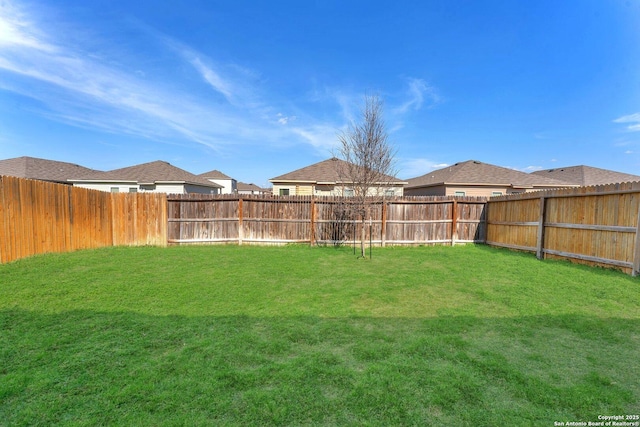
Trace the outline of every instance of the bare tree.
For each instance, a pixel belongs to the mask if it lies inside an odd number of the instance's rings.
[[[371,207],[386,197],[388,189],[392,188],[396,173],[394,162],[396,151],[389,141],[383,116],[383,102],[377,95],[367,95],[364,99],[364,104],[361,111],[361,122],[351,122],[347,130],[338,135],[339,143],[337,150],[337,157],[344,161],[337,163],[337,173],[342,184],[344,196],[352,196],[355,214],[360,220],[360,240],[361,256],[365,257],[366,221],[371,218]]]

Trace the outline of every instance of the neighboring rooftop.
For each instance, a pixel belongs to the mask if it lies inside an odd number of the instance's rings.
[[[484,163],[474,160],[468,160],[437,170],[432,171],[424,175],[407,180],[408,184],[406,188],[424,187],[440,185],[493,185],[510,186],[516,188],[522,188],[545,187],[551,188],[568,186],[566,182],[554,179],[550,177],[534,175],[507,168]]]
[[[212,179],[232,179],[232,178],[218,170],[214,170],[200,174],[196,175],[203,178]]]
[[[582,186],[589,186],[627,182],[640,181],[640,176],[618,172],[610,170],[582,165],[577,166],[563,167],[532,172],[533,175],[546,177],[556,179],[565,182]]]
[[[123,182],[121,181],[134,182],[141,184],[170,183],[184,183],[201,185],[218,188],[223,187],[202,177],[198,176],[172,165],[166,161],[156,161],[108,171],[87,174],[70,179],[72,181]]]
[[[259,192],[266,191],[255,184],[251,183],[247,183],[239,182],[237,184],[237,188],[238,192],[244,191]]]
[[[61,183],[68,183],[67,181],[70,177],[79,176],[95,173],[100,173],[100,171],[95,170],[71,163],[44,159],[25,156],[20,157],[0,160],[0,175],[14,176],[15,177],[40,180]]]
[[[314,183],[331,184],[342,183],[338,171],[341,167],[340,163],[347,164],[344,160],[333,158],[310,165],[270,179],[271,182],[289,181]],[[398,184],[403,184],[402,180],[389,176],[382,177],[386,181]]]

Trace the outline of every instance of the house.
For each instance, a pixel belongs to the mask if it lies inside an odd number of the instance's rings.
[[[540,176],[546,177],[581,186],[590,186],[628,182],[640,181],[640,176],[618,172],[610,170],[582,165],[565,167],[536,171],[531,173]]]
[[[72,176],[78,176],[100,172],[95,170],[71,163],[32,157],[23,156],[21,157],[0,160],[0,175],[12,176],[22,178],[46,181],[57,183],[70,184],[67,179]]]
[[[472,196],[485,197],[564,187],[575,187],[579,185],[554,179],[549,177],[530,174],[473,160],[468,160],[426,174],[409,180],[405,188],[404,194],[408,196]]]
[[[246,184],[248,183],[238,182],[237,185],[237,193],[240,194],[244,194],[259,195],[268,193],[269,191],[263,189],[252,183]]]
[[[214,170],[197,175],[203,179],[204,178],[223,187],[221,190],[221,194],[233,194],[238,191],[237,186],[237,182],[236,180],[217,170]]]
[[[202,194],[218,194],[223,187],[220,185],[190,173],[163,161],[156,161],[105,172],[98,172],[76,176],[68,180],[75,186],[103,191],[118,192],[159,192],[171,194],[197,193]]]
[[[340,168],[345,166],[346,162],[335,157],[276,177],[269,180],[273,185],[273,195],[314,195],[321,196],[344,195],[353,195],[353,182],[347,182],[341,179],[338,172]],[[383,190],[386,196],[402,196],[405,182],[390,176],[384,176],[382,181],[376,184]]]

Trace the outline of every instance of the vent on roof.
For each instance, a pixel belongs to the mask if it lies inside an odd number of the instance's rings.
[[[472,162],[475,164],[481,164],[481,162],[477,161]]]

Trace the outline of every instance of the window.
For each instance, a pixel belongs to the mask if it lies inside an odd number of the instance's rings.
[[[279,195],[282,196],[288,196],[289,194],[289,189],[287,188],[283,188],[279,189]]]
[[[137,193],[138,191],[138,189],[136,188],[131,187],[130,189],[129,187],[129,193]]]
[[[389,189],[385,190],[385,196],[387,197],[391,197],[395,196],[395,190],[393,189]]]
[[[353,197],[354,195],[354,190],[352,189],[343,189],[344,193],[343,193],[345,197]]]
[[[119,191],[119,187],[111,187],[110,190],[113,193],[118,193]]]
[[[499,191],[494,191],[493,193],[492,191],[492,196],[499,196],[503,195],[503,192]]]
[[[464,191],[455,191],[454,195],[457,196],[465,196],[466,194],[466,192]]]

